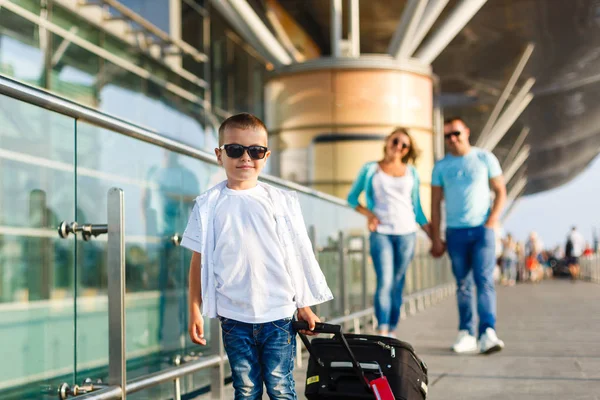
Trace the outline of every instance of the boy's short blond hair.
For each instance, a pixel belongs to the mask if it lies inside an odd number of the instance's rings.
[[[232,116],[228,118],[220,125],[219,130],[219,146],[222,146],[224,143],[224,133],[227,128],[249,129],[258,130],[263,130],[267,136],[267,129],[263,121],[254,115],[249,113],[241,113]]]

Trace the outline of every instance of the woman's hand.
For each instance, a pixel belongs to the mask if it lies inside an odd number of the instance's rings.
[[[431,229],[431,224],[429,223],[421,226],[422,230],[426,233],[429,239],[433,241]]]
[[[379,219],[373,214],[371,212],[371,214],[367,216],[368,220],[368,228],[370,232],[374,232],[378,229],[377,228],[380,223]]]

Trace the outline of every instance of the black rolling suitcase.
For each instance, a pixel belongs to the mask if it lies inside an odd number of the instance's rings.
[[[314,332],[335,334],[332,339],[316,338],[309,342],[305,335],[299,334],[310,354],[307,371],[305,395],[309,400],[322,399],[374,399],[387,398],[378,396],[368,382],[374,382],[378,379],[387,379],[395,400],[426,400],[428,382],[426,365],[415,353],[411,345],[396,339],[372,335],[343,334],[340,325],[317,323]],[[307,330],[307,322],[294,322],[295,330]]]

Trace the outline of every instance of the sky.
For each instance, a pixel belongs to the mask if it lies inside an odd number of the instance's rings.
[[[552,190],[523,197],[518,202],[504,223],[504,231],[512,233],[517,240],[525,240],[531,230],[536,231],[547,249],[557,245],[565,246],[566,237],[573,224],[583,234],[586,240],[592,243],[593,228],[600,232],[600,156],[597,156],[586,169],[570,182]]]

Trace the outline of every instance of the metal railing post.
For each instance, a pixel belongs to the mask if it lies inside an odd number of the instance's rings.
[[[309,238],[311,242],[314,254],[318,262],[319,259],[319,250],[317,242],[317,234],[316,229],[314,225],[310,225],[308,230]],[[317,304],[315,307],[315,314],[320,317],[321,317],[321,304]]]
[[[368,250],[368,242],[367,235],[363,235],[362,240],[362,253],[361,272],[361,276],[362,280],[361,285],[362,295],[361,304],[363,310],[367,308],[368,304],[368,298],[367,275],[367,269],[369,253]]]
[[[339,268],[340,292],[340,310],[342,315],[349,315],[349,303],[348,299],[349,291],[346,286],[348,281],[347,276],[346,253],[344,232],[339,231],[338,240]]]
[[[107,255],[108,289],[109,348],[109,373],[108,384],[122,387],[122,399],[126,399],[126,381],[125,314],[125,254],[124,231],[124,201],[123,190],[116,188],[111,188],[108,192],[107,211],[108,221],[107,226],[108,230]]]
[[[181,400],[181,387],[180,378],[175,378],[173,382],[174,386],[174,395],[173,400]]]
[[[216,351],[220,358],[219,364],[211,368],[210,388],[211,394],[211,399],[225,400],[224,385],[224,350],[222,337],[218,320],[212,318],[210,325],[210,339],[213,346],[215,346]]]

